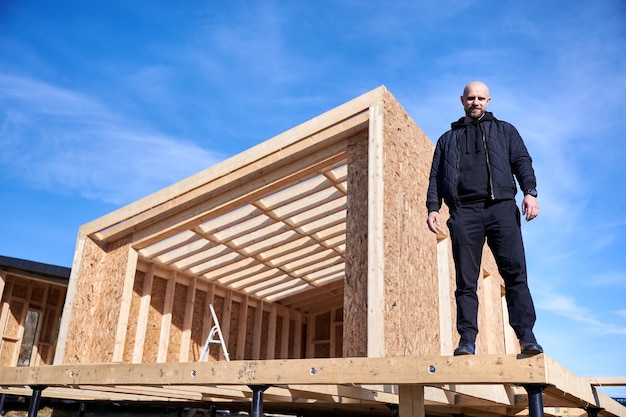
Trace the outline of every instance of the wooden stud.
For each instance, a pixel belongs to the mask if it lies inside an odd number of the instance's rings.
[[[383,210],[384,194],[383,166],[384,162],[383,132],[384,120],[383,101],[370,105],[369,147],[368,152],[368,218],[367,222],[368,232],[368,246],[367,300],[367,357],[385,357],[385,350],[384,337],[379,337],[384,334],[385,319],[384,314],[385,309],[384,288],[385,258],[384,237],[384,218],[385,214]]]
[[[197,277],[194,277],[191,281],[187,288],[187,292],[184,321],[181,342],[179,358],[179,362],[186,362],[189,360],[189,356],[191,341],[192,326],[193,320],[195,302],[195,298],[197,290],[196,286],[197,284]]]
[[[126,334],[130,317],[130,312],[132,299],[132,295],[138,260],[138,252],[129,246],[126,249],[128,253],[126,266],[123,283],[123,288],[120,305],[120,314],[116,331],[114,348],[112,357],[112,361],[122,361],[124,354],[124,348],[126,341]]]
[[[176,282],[176,271],[174,271],[167,281],[164,303],[163,312],[161,320],[160,335],[158,343],[157,363],[163,363],[167,361],[169,343],[171,331],[172,311]]]
[[[147,328],[148,316],[151,300],[152,287],[154,275],[154,264],[150,263],[147,271],[144,277],[141,299],[138,317],[136,317],[137,324],[136,327],[136,332],[134,340],[134,346],[132,359],[132,363],[141,363],[142,361]]]
[[[221,331],[224,338],[224,344],[228,349],[229,345],[229,340],[231,324],[231,317],[233,298],[233,291],[229,290],[226,293],[222,315],[220,323]],[[224,360],[225,358],[223,349],[219,349],[219,360]]]
[[[449,266],[450,253],[449,248],[450,243],[445,234],[440,234],[437,238],[437,263],[438,269],[439,313],[440,351],[442,355],[452,355],[454,348],[452,331],[453,327],[453,320],[451,308],[452,300],[452,291],[450,285],[450,280],[451,272]]]

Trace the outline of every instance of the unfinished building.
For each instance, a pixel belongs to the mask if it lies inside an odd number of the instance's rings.
[[[479,288],[480,306],[477,356],[451,357],[456,342],[453,267],[446,229],[436,236],[426,229],[425,196],[434,145],[385,87],[379,87],[307,122],[186,179],[80,227],[53,367],[0,368],[0,388],[5,392],[31,392],[33,386],[45,388],[40,395],[96,400],[216,404],[234,409],[249,408],[260,393],[265,409],[302,415],[435,415],[502,415],[533,414],[533,405],[552,415],[591,413],[626,417],[626,408],[595,389],[595,383],[570,373],[546,355],[523,356],[508,322],[501,280],[489,251],[485,251]],[[219,322],[220,343],[205,344]]]

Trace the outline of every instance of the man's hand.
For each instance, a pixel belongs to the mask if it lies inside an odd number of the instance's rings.
[[[539,215],[539,207],[536,198],[530,195],[525,195],[523,201],[521,205],[522,213],[525,217],[526,221],[532,220]]]
[[[439,212],[435,211],[433,211],[428,214],[427,223],[428,226],[430,230],[434,233],[438,233],[437,227],[440,226],[440,221],[441,223]]]

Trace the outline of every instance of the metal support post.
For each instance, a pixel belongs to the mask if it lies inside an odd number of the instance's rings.
[[[397,404],[388,404],[388,408],[389,407],[391,412],[390,416],[393,417],[399,417],[399,405]]]
[[[270,387],[269,385],[250,385],[249,388],[251,388],[253,392],[250,417],[263,417],[263,393],[266,389]]]
[[[584,408],[587,413],[588,417],[598,417],[598,414],[599,412],[604,410],[604,408],[598,407],[594,407],[590,406]]]
[[[83,417],[85,416],[86,408],[86,403],[84,402],[80,402],[79,405],[79,417]]]
[[[543,400],[542,394],[546,386],[538,384],[531,384],[527,385],[523,385],[528,394],[529,412],[529,417],[544,417]]]
[[[4,407],[4,405],[6,398],[6,393],[5,395],[4,393],[0,395],[0,415],[2,415]]]
[[[38,410],[42,392],[46,387],[41,385],[34,385],[30,387],[32,390],[32,394],[29,406],[28,417],[37,417]]]

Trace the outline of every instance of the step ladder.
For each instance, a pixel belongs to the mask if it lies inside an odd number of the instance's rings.
[[[226,361],[230,361],[229,353],[228,353],[221,330],[213,305],[209,303],[210,310],[214,324],[210,331],[205,343],[200,357],[198,362],[203,362],[208,354],[209,349],[211,344],[217,344],[221,345],[223,352]],[[218,339],[215,339],[217,335]]]

